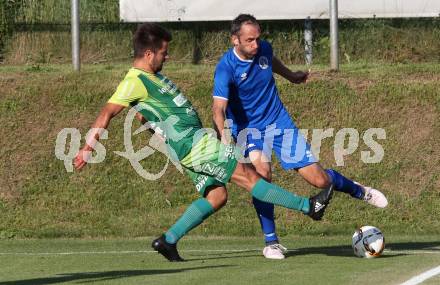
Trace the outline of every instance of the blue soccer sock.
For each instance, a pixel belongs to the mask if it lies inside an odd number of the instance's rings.
[[[258,216],[262,230],[264,234],[266,244],[278,243],[278,238],[275,231],[274,210],[274,205],[270,203],[263,202],[253,197],[253,204]]]
[[[327,174],[329,175],[332,181],[332,183],[337,191],[344,192],[349,194],[353,197],[358,199],[362,199],[364,196],[364,192],[361,186],[360,186],[356,184],[351,180],[345,177],[336,171],[332,169],[326,169]]]

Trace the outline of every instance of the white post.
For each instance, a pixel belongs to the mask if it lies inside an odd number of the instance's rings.
[[[313,43],[312,26],[312,22],[309,16],[305,20],[304,40],[305,42],[305,58],[306,64],[310,71],[311,63],[312,65],[313,53],[313,49],[312,51]]]
[[[338,0],[330,0],[330,14],[329,12],[330,18],[330,57],[331,61],[330,66],[332,71],[338,71],[339,67],[338,46]]]
[[[79,0],[71,0],[71,30],[72,38],[71,42],[72,48],[72,59],[73,67],[75,71],[79,71],[80,69],[80,31],[79,27],[80,25],[79,4]]]

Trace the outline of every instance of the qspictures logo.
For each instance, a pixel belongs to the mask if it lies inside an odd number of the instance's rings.
[[[262,157],[270,163],[275,142],[281,145],[277,154],[283,162],[293,163],[307,159],[311,161],[318,161],[320,157],[321,147],[323,140],[333,139],[333,157],[337,166],[344,166],[347,158],[356,154],[360,146],[365,150],[360,151],[360,160],[364,163],[369,164],[380,163],[385,155],[385,150],[377,140],[386,140],[386,130],[381,128],[370,128],[362,132],[354,128],[344,128],[337,130],[333,128],[323,129],[280,129],[275,124],[267,126],[264,130],[250,128],[241,130],[234,138],[233,144],[226,147],[231,149],[228,155],[219,156],[219,160],[231,159],[234,154],[239,162],[252,163],[251,156],[245,155],[247,151],[258,150],[268,155]],[[147,180],[157,180],[164,175],[171,162],[179,172],[183,173],[183,167],[178,160],[177,153],[170,144],[171,140],[178,142],[187,136],[192,131],[192,127],[180,132],[174,127],[179,123],[179,117],[171,115],[167,118],[163,118],[152,108],[145,104],[139,104],[129,110],[124,122],[124,151],[114,151],[114,153],[128,160],[136,173]],[[58,159],[63,161],[67,172],[73,172],[73,160],[80,149],[82,136],[79,130],[75,128],[64,128],[58,133],[55,145],[55,155]],[[86,141],[94,146],[94,152],[85,153],[83,159],[90,164],[103,163],[108,152],[100,141],[108,139],[109,134],[107,130],[99,129],[99,142],[90,136],[97,130],[90,130],[86,135]],[[166,161],[160,170],[154,172],[144,168],[141,162],[157,152],[166,156]],[[142,111],[150,112],[160,119],[156,122],[149,122],[132,131],[137,112]],[[155,134],[150,137],[145,146],[136,151],[133,145],[133,136],[152,129]],[[215,136],[215,131],[210,128],[203,128],[194,133],[192,146],[194,147],[203,135]],[[231,126],[232,122],[228,119],[226,124]],[[233,151],[237,147],[241,151]],[[194,165],[195,170],[200,165]],[[309,147],[306,140],[310,142]]]

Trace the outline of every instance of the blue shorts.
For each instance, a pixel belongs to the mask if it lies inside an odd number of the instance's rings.
[[[286,170],[293,169],[298,169],[317,162],[311,151],[311,147],[294,123],[287,112],[282,112],[278,117],[274,124],[260,129],[254,128],[247,128],[233,134],[234,138],[237,143],[244,151],[244,156],[249,158],[249,153],[255,150],[261,151],[267,158],[271,159],[273,150],[274,151],[281,164],[282,168]]]

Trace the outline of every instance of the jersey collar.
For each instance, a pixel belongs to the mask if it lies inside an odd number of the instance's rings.
[[[236,52],[234,46],[232,49],[234,54],[240,61],[245,62],[249,62],[247,63],[253,62],[253,59],[251,60],[242,59]]]

